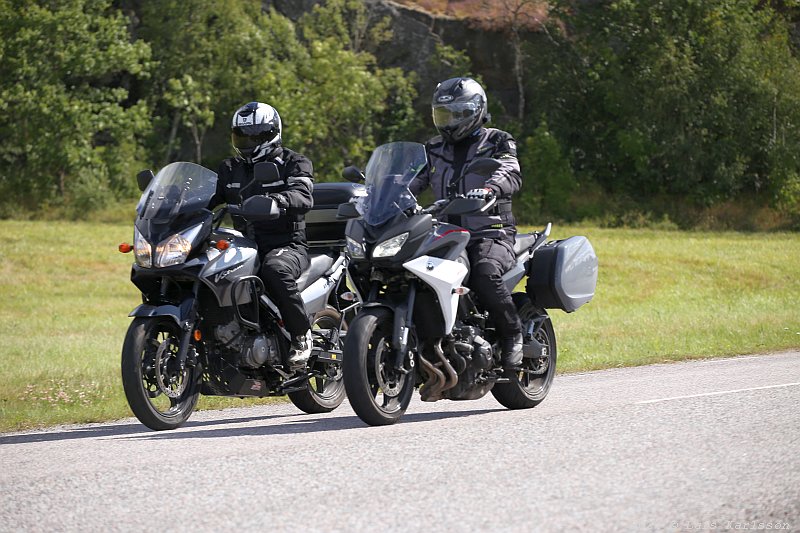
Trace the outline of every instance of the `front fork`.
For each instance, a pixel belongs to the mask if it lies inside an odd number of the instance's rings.
[[[195,350],[190,357],[189,350],[192,346],[191,343],[197,320],[197,300],[196,296],[198,293],[200,281],[198,280],[194,282],[192,292],[195,296],[182,321],[180,325],[182,332],[177,356],[181,371],[182,373],[186,366],[195,367],[197,362]]]
[[[413,324],[412,318],[417,288],[416,279],[409,280],[408,297],[406,302],[397,306],[394,313],[393,344],[395,351],[394,369],[404,374],[413,370],[413,358],[411,361],[411,369],[406,369],[404,366],[405,355],[408,349],[408,338],[410,330]]]

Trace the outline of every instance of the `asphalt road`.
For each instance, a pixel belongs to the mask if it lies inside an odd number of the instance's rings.
[[[532,411],[506,411],[490,396],[479,401],[423,403],[416,394],[405,417],[393,427],[367,428],[346,404],[330,415],[303,415],[290,404],[195,413],[185,427],[171,432],[151,432],[132,418],[107,424],[63,427],[44,432],[0,435],[0,531],[235,531],[254,530],[267,531],[666,531],[771,530],[800,531],[800,351],[782,354],[693,362],[558,376],[548,399]]]

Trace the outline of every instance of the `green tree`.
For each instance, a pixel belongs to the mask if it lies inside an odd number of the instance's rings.
[[[533,89],[538,97],[538,113],[544,113],[552,132],[571,150],[574,168],[610,191],[641,197],[665,194],[688,198],[707,204],[737,195],[782,190],[797,175],[800,144],[799,65],[789,45],[788,26],[782,15],[758,0],[711,2],[700,0],[662,0],[646,3],[629,0],[617,0],[609,2],[581,3],[559,1],[553,13],[561,22],[550,27],[554,41],[545,41],[529,69],[542,73]]]
[[[132,79],[145,77],[148,72],[149,47],[143,42],[131,43],[127,29],[127,20],[105,0],[66,0],[56,3],[43,0],[1,0],[0,5],[0,162],[0,215],[6,216],[52,204],[72,206],[73,212],[80,213],[98,206],[113,195],[131,193],[132,181],[127,179],[143,158],[138,138],[146,129],[147,107],[140,103],[130,102],[128,86]]]
[[[284,144],[312,158],[318,179],[337,179],[345,161],[362,161],[378,141],[413,128],[413,79],[397,69],[380,69],[368,49],[383,38],[384,22],[371,20],[368,9],[361,3],[330,0],[296,24],[273,10],[262,12],[259,5],[243,0],[228,0],[211,3],[198,0],[169,0],[143,6],[139,35],[150,43],[158,63],[148,92],[151,96],[156,127],[152,145],[155,153],[162,150],[162,163],[183,155],[178,150],[192,145],[193,158],[213,167],[218,160],[231,152],[227,137],[230,116],[237,107],[253,99],[273,105],[282,116]]]
[[[152,103],[154,127],[151,148],[162,164],[188,155],[181,155],[180,149],[191,145],[191,157],[197,162],[203,162],[206,134],[219,118],[228,119],[235,108],[255,98],[252,89],[255,80],[262,76],[262,69],[286,71],[283,63],[293,59],[279,40],[292,40],[293,36],[269,38],[270,31],[280,35],[281,27],[276,27],[276,17],[263,17],[257,4],[240,0],[222,0],[214,2],[199,0],[166,0],[143,3],[139,15],[142,20],[137,34],[152,46],[155,65],[152,78],[144,93]]]
[[[303,36],[306,41],[314,41],[332,39],[346,49],[356,53],[366,52],[373,55],[379,52],[381,46],[391,39],[390,18],[379,16],[377,4],[367,4],[360,0],[327,0],[314,6],[311,12],[304,16],[302,22]]]
[[[558,141],[551,133],[546,122],[542,121],[532,136],[526,138],[520,150],[520,163],[523,171],[524,185],[520,193],[522,222],[541,222],[535,218],[543,213],[553,215],[563,219],[573,218],[570,202],[571,195],[576,191],[575,178],[568,159]]]
[[[365,163],[368,153],[383,142],[408,139],[420,127],[420,120],[413,108],[415,76],[397,68],[380,68],[372,52],[391,38],[388,18],[379,19],[370,6],[351,0],[327,0],[301,19],[299,24],[309,50],[309,61],[302,66],[303,74],[300,80],[304,96],[296,103],[309,116],[321,111],[315,119],[302,125],[309,141],[309,152],[323,177],[339,179],[339,172],[345,163]]]

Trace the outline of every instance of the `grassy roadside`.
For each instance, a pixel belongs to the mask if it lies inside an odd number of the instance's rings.
[[[588,235],[598,253],[600,268],[597,293],[593,302],[571,315],[554,311],[553,319],[559,341],[560,356],[559,367],[562,371],[577,371],[715,356],[766,352],[800,347],[800,314],[796,303],[800,290],[800,233],[754,234],[605,229],[570,227],[554,229],[554,239],[576,234]]]
[[[553,313],[560,351],[559,368],[565,372],[711,356],[762,352],[800,347],[800,315],[795,306],[800,287],[800,234],[685,233],[665,231],[556,227],[552,238],[581,234],[589,236],[600,257],[600,278],[595,301],[573,314]],[[131,256],[117,253],[117,243],[131,239],[130,224],[0,221],[0,431],[61,423],[96,421],[130,416],[119,378],[119,351],[129,320],[127,314],[139,301],[137,292],[128,280]],[[201,398],[200,408],[250,404],[256,401]]]

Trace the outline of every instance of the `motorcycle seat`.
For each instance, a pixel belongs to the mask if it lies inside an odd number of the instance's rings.
[[[305,269],[297,281],[298,290],[302,291],[315,281],[331,267],[335,261],[334,256],[327,254],[311,254],[309,258],[310,262],[309,267]]]
[[[538,235],[534,233],[532,234],[528,234],[516,235],[514,244],[513,248],[515,256],[519,256],[530,248],[535,242],[538,236]]]

